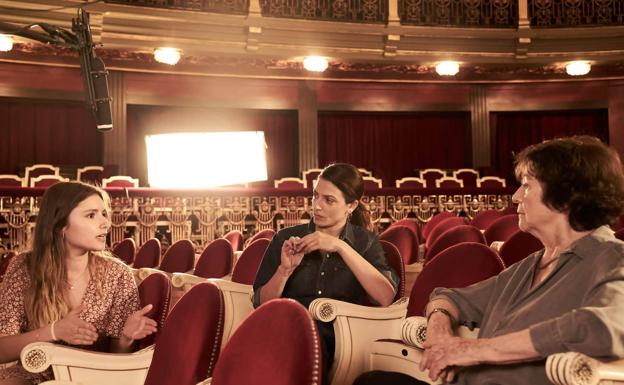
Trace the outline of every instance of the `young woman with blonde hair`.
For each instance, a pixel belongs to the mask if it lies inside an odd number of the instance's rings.
[[[156,331],[156,322],[146,317],[151,305],[139,310],[138,292],[130,269],[105,251],[107,233],[110,227],[108,198],[104,190],[79,182],[63,182],[50,187],[43,196],[36,222],[31,250],[13,259],[0,286],[0,363],[12,362],[18,359],[21,351],[27,344],[40,341],[52,341],[98,351],[125,352],[130,351],[135,340],[143,338]],[[28,373],[18,364],[0,371],[0,384],[36,384],[51,378],[51,371],[40,374]]]

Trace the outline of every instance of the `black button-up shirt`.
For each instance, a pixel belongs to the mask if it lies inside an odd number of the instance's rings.
[[[329,253],[316,250],[304,256],[300,264],[288,279],[282,293],[282,297],[295,299],[306,307],[316,298],[330,298],[357,304],[364,304],[368,302],[366,292],[355,276],[337,252]],[[398,284],[397,274],[388,264],[378,239],[377,235],[361,227],[347,223],[339,239],[344,241],[386,277],[396,292]],[[260,306],[259,289],[269,281],[281,263],[281,249],[284,242],[292,236],[303,237],[314,232],[315,228],[314,221],[307,224],[299,225],[281,230],[275,235],[265,253],[254,283],[254,306]]]

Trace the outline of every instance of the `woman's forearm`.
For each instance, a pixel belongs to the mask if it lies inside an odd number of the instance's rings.
[[[391,304],[394,298],[395,294],[394,288],[388,279],[371,264],[345,242],[341,242],[338,252],[344,261],[370,297],[382,306],[387,306]]]
[[[124,336],[123,336],[119,338],[112,338],[110,345],[110,351],[113,353],[122,353],[131,352],[135,341]]]
[[[273,299],[281,297],[283,290],[288,279],[292,271],[288,271],[280,265],[276,270],[272,277],[265,285],[260,288],[260,294],[259,299],[261,304]]]
[[[19,359],[22,349],[27,345],[34,342],[49,342],[53,341],[49,324],[38,329],[28,332],[16,335],[12,335],[6,336],[0,335],[0,363],[12,362]]]
[[[481,347],[482,363],[505,364],[518,362],[531,361],[542,357],[536,350],[533,344],[530,336],[529,329],[525,329],[520,331],[492,338],[481,339]]]

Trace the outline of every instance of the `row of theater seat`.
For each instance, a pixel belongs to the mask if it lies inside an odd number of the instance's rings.
[[[463,169],[453,170],[447,173],[447,171],[435,168],[420,170],[418,177],[407,177],[396,180],[394,185],[398,188],[461,188],[468,187],[501,188],[506,187],[506,183],[505,179],[494,176],[481,176],[478,170],[470,169]],[[323,169],[308,169],[302,173],[302,178],[290,177],[282,178],[274,181],[274,187],[282,189],[297,189],[312,188],[314,182]],[[359,168],[364,180],[366,190],[384,187],[383,186],[382,180],[373,176],[371,172],[363,168]]]
[[[419,260],[421,269],[415,280],[408,299],[400,299],[390,306],[385,308],[361,306],[328,299],[317,299],[310,305],[309,312],[313,318],[325,322],[333,322],[338,349],[330,380],[332,385],[350,384],[356,376],[366,370],[378,369],[395,370],[398,361],[403,363],[418,359],[419,350],[405,342],[415,339],[415,327],[407,321],[417,319],[424,311],[424,307],[432,289],[437,286],[462,287],[497,274],[506,266],[495,250],[480,242],[460,242],[440,251],[425,264],[426,251]],[[180,384],[195,383],[203,379],[186,375],[177,372],[209,362],[208,368],[202,366],[202,377],[214,375],[213,383],[219,383],[219,367],[225,367],[222,360],[228,361],[228,349],[270,350],[271,341],[258,345],[259,341],[252,336],[244,343],[239,341],[237,328],[243,330],[259,311],[253,311],[250,298],[251,285],[220,279],[205,279],[197,277],[196,281],[189,281],[182,286],[174,285],[174,290],[181,290],[184,294],[166,319],[156,342],[156,351],[143,368],[159,375],[148,374],[148,384],[171,383],[164,380],[158,383],[156,377],[171,379],[174,374]],[[180,320],[183,309],[188,307],[202,307],[203,312],[211,313],[214,318],[203,323],[200,313],[192,316],[186,314],[186,322]],[[167,373],[160,372],[155,366],[163,362],[160,357],[168,355],[169,359],[175,360],[176,368]],[[150,280],[159,280],[169,287],[166,274],[160,273],[150,275],[141,282],[141,286],[147,285]],[[399,262],[404,261],[397,247],[383,240],[384,250],[394,250]],[[279,323],[280,314],[267,314],[267,326]],[[425,227],[421,232],[424,245],[434,229]],[[199,290],[203,292],[202,296],[214,298],[209,303],[201,302],[195,293]],[[319,364],[318,357],[307,354],[304,362]],[[299,378],[290,382],[270,381],[279,384],[293,384],[308,383]],[[286,349],[292,348],[290,344],[279,347],[282,358]],[[205,289],[208,281],[218,289]],[[233,365],[224,372],[237,371],[237,366]],[[178,368],[180,357],[184,357],[185,364]],[[173,281],[184,273],[173,273]],[[412,225],[415,234],[419,234],[419,228]],[[291,326],[286,324],[284,332],[289,332]],[[95,356],[97,361],[105,359],[101,356]],[[263,358],[260,366],[268,364]],[[299,356],[303,353],[287,353]],[[413,365],[408,369],[414,371]],[[262,330],[255,333],[263,334]]]
[[[9,187],[48,187],[59,182],[67,181],[70,179],[60,175],[60,168],[56,166],[48,164],[35,164],[25,168],[23,177],[12,174],[4,174],[0,175],[0,186]],[[139,180],[130,176],[118,175],[112,175],[105,173],[105,168],[102,166],[87,166],[77,169],[75,180],[97,185],[104,187],[139,187]]]

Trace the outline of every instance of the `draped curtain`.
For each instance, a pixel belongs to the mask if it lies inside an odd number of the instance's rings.
[[[591,135],[599,138],[607,144],[609,139],[608,118],[608,110],[604,109],[594,110],[539,111],[505,112],[494,112],[490,114],[492,133],[492,165],[500,175],[506,177],[510,183],[515,183],[515,178],[513,170],[513,163],[514,155],[529,145],[537,143],[547,139],[577,135]]]
[[[102,134],[97,131],[91,112],[81,103],[66,101],[51,101],[21,100],[0,99],[0,174],[23,174],[25,166],[41,163],[45,163],[68,168],[102,164]]]
[[[235,131],[264,131],[267,148],[267,159],[268,181],[264,183],[257,183],[253,185],[273,185],[273,180],[288,176],[298,176],[298,118],[297,111],[288,110],[214,109],[172,107],[160,106],[129,105],[127,111],[127,127],[128,169],[130,174],[140,178],[143,184],[147,184],[147,170],[145,136],[154,134],[167,133]],[[218,167],[227,167],[228,159],[223,159],[223,163],[219,165],[212,165]],[[230,157],[238,156],[234,151]]]
[[[319,112],[318,123],[319,163],[324,166],[332,162],[347,162],[372,171],[374,176],[383,179],[384,186],[395,186],[395,180],[407,176],[417,176],[417,169],[433,168],[450,169],[470,167],[472,154],[471,149],[470,112],[417,112],[413,113],[339,112]]]

